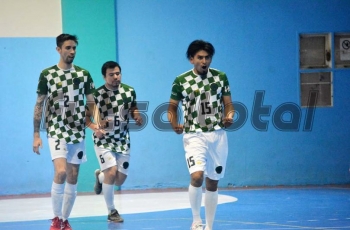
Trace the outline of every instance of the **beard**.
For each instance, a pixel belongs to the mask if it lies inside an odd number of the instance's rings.
[[[68,64],[72,64],[74,60],[74,57],[67,57],[65,61],[67,65]]]
[[[106,82],[105,85],[108,89],[112,90],[116,90],[119,89],[120,83],[122,82],[118,81],[116,82],[112,82],[110,83]]]

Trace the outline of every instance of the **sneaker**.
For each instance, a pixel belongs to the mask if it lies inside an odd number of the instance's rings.
[[[72,229],[67,219],[66,221],[65,219],[64,223],[62,220],[62,223],[61,230],[72,230]]]
[[[193,223],[190,229],[191,230],[203,230],[204,226],[203,224],[199,222],[194,222],[196,223]]]
[[[96,194],[101,194],[102,190],[102,183],[99,182],[99,175],[101,172],[101,170],[97,169],[95,171],[96,182],[95,183],[94,190]]]
[[[124,222],[124,219],[119,215],[118,211],[114,209],[115,210],[112,210],[110,214],[108,216],[108,221],[117,222]]]
[[[50,230],[61,230],[61,227],[62,221],[63,220],[59,219],[59,217],[54,217],[56,218],[53,218],[50,226]]]

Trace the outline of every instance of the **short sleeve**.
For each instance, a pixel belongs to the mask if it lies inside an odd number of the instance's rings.
[[[183,97],[182,93],[181,92],[181,87],[178,81],[178,79],[174,79],[176,80],[174,81],[172,87],[171,94],[170,98],[174,100],[180,101]]]
[[[135,90],[132,90],[131,95],[132,93],[132,97],[133,99],[131,103],[131,107],[135,107],[137,105],[136,98],[136,94]]]
[[[37,88],[37,94],[46,95],[48,93],[47,80],[47,79],[44,73],[42,71],[39,78],[39,80]]]
[[[87,80],[85,84],[85,94],[87,95],[89,94],[93,94],[95,89],[95,88],[92,77],[91,76],[89,72],[87,74]]]
[[[228,79],[225,73],[224,72],[222,76],[223,84],[223,88],[222,95],[225,96],[230,96],[231,94],[229,83]]]

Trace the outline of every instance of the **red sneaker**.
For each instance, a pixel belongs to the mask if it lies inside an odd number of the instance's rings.
[[[65,220],[63,223],[62,221],[61,230],[72,230],[72,229],[68,221],[69,220]]]
[[[57,217],[53,218],[51,223],[50,230],[61,230],[61,228],[62,220]]]

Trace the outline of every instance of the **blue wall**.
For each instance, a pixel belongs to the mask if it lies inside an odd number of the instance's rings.
[[[0,87],[3,95],[0,100],[1,111],[0,118],[3,124],[0,134],[1,152],[1,157],[0,166],[1,170],[0,185],[0,195],[9,194],[47,192],[49,188],[49,183],[48,178],[53,178],[52,166],[47,144],[45,137],[41,156],[37,156],[32,152],[33,136],[33,118],[34,106],[36,98],[36,88],[41,68],[44,69],[49,61],[52,65],[58,62],[57,53],[54,47],[55,39],[51,38],[0,38]]]
[[[172,81],[179,74],[192,67],[185,57],[186,48],[192,40],[199,38],[212,42],[217,50],[211,66],[226,72],[230,81],[233,100],[244,104],[248,111],[249,118],[243,127],[236,131],[229,133],[230,149],[226,175],[219,185],[226,186],[231,183],[237,186],[275,185],[340,184],[349,182],[350,143],[347,141],[350,128],[345,119],[349,113],[349,92],[345,90],[349,84],[349,70],[334,70],[334,107],[316,109],[312,132],[302,132],[307,109],[301,109],[300,132],[283,132],[276,129],[272,121],[272,114],[278,106],[289,102],[299,104],[298,33],[340,32],[349,31],[345,22],[349,21],[350,17],[346,10],[350,5],[349,1],[177,1],[158,1],[154,0],[140,6],[140,1],[118,1],[118,45],[119,59],[123,67],[124,79],[136,88],[140,100],[150,101],[149,115],[161,104],[168,101]],[[145,180],[149,186],[156,182],[165,184],[171,182],[179,186],[187,186],[188,177],[183,175],[184,165],[182,142],[181,137],[171,133],[159,133],[151,126],[144,131],[133,135],[133,155],[136,159],[127,185],[142,184]],[[264,132],[255,130],[251,122],[255,91],[265,91],[264,104],[271,106],[271,115],[262,117],[264,121],[269,121],[268,130]],[[153,178],[164,165],[163,178]],[[148,172],[144,179],[139,176],[141,167]],[[152,158],[155,163],[146,164]],[[152,170],[158,165],[157,170]]]
[[[181,136],[171,132],[160,132],[153,126],[152,117],[157,107],[169,100],[171,85],[176,76],[192,67],[185,57],[187,46],[192,40],[200,38],[212,42],[216,49],[212,67],[225,71],[229,78],[233,100],[245,105],[248,111],[247,122],[240,129],[228,133],[229,143],[229,155],[225,178],[219,183],[223,188],[231,184],[238,186],[249,186],[346,184],[350,182],[349,166],[350,160],[350,145],[348,141],[350,130],[348,119],[350,110],[349,101],[350,69],[333,69],[334,106],[330,108],[316,108],[311,132],[302,131],[307,109],[301,109],[300,131],[294,132],[283,132],[275,128],[272,120],[273,114],[277,107],[285,103],[299,104],[298,33],[327,33],[350,32],[348,28],[350,1],[341,0],[321,1],[317,0],[302,1],[248,0],[214,1],[207,0],[147,1],[128,0],[124,1],[109,1],[108,10],[99,8],[97,15],[90,13],[100,5],[91,1],[79,1],[67,8],[68,1],[62,1],[64,32],[76,32],[82,42],[79,47],[76,63],[90,69],[97,85],[102,84],[99,73],[102,62],[116,57],[122,66],[124,82],[135,87],[139,101],[149,101],[147,109],[148,125],[141,131],[131,133],[132,147],[132,159],[129,176],[122,189],[137,189],[167,187],[187,187],[189,178],[185,163]],[[53,38],[32,39],[24,38],[0,38],[0,77],[2,91],[6,97],[1,99],[1,119],[4,124],[1,141],[3,152],[0,167],[9,176],[0,178],[0,194],[12,194],[49,192],[52,178],[52,168],[45,138],[42,154],[39,158],[31,153],[32,137],[32,116],[37,78],[41,69],[58,61]],[[265,92],[263,104],[271,108],[270,115],[260,118],[269,122],[267,131],[257,131],[251,122],[255,94],[259,91]],[[89,139],[88,141],[88,163],[83,165],[79,180],[79,192],[92,191],[94,181],[93,172],[98,165]],[[72,12],[81,7],[81,16],[72,21]],[[111,33],[105,34],[106,43],[101,35],[104,28]],[[111,44],[111,50],[107,48],[99,49],[101,45]],[[110,21],[101,18],[106,10]],[[114,13],[109,11],[111,6],[116,10],[116,20]],[[13,183],[14,176],[19,183]]]

